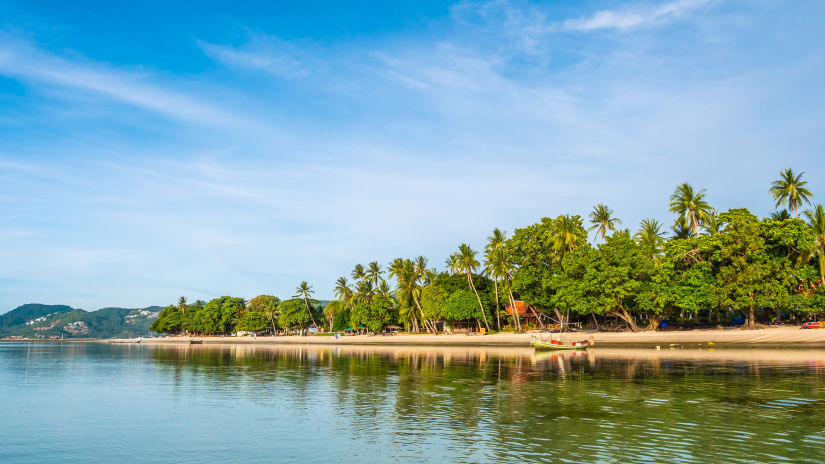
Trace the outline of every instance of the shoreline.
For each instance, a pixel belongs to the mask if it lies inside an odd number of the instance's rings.
[[[825,329],[804,330],[797,327],[773,327],[753,330],[735,329],[715,329],[662,332],[572,332],[563,334],[569,340],[583,340],[593,336],[596,347],[605,346],[659,345],[663,348],[673,345],[729,345],[739,347],[782,347],[786,348],[801,347],[825,347]],[[510,333],[501,333],[488,335],[416,334],[342,336],[337,339],[330,336],[305,336],[213,337],[187,337],[183,336],[148,338],[143,338],[141,343],[148,345],[165,345],[188,344],[190,339],[200,341],[204,344],[307,345],[376,345],[399,346],[468,346],[529,347],[531,333],[516,334]],[[87,341],[109,343],[134,343],[136,339],[105,339]]]

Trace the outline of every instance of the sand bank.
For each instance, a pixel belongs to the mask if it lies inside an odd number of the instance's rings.
[[[638,345],[660,345],[664,350],[672,344],[681,345],[685,348],[711,344],[745,346],[776,346],[790,344],[807,347],[825,346],[825,329],[813,330],[802,330],[797,327],[775,327],[755,330],[733,329],[714,329],[689,331],[621,333],[593,332],[580,332],[564,334],[570,340],[594,338],[597,346]],[[394,345],[417,346],[481,346],[528,347],[531,333],[519,334],[504,333],[487,335],[443,335],[415,334],[341,336],[337,339],[329,336],[317,336],[201,337],[191,337],[206,344],[288,344],[311,345]],[[142,344],[189,344],[190,337],[143,338]]]

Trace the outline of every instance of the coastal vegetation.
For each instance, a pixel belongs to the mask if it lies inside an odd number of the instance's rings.
[[[314,291],[307,282],[301,282],[294,297],[283,301],[274,296],[262,295],[248,301],[228,296],[189,305],[183,300],[164,309],[151,329],[158,332],[214,334],[240,331],[305,334],[310,326],[325,331],[357,331],[377,333],[397,326],[411,332],[437,333],[456,329],[521,331],[528,327],[567,326],[572,322],[599,328],[623,328],[635,331],[673,326],[736,324],[754,327],[760,321],[805,320],[825,313],[825,213],[821,204],[813,205],[803,175],[787,168],[769,188],[777,207],[786,208],[761,219],[742,207],[719,212],[710,205],[706,191],[683,182],[670,197],[669,210],[675,217],[670,233],[657,219],[643,219],[635,232],[625,228],[607,205],[598,203],[586,217],[567,213],[516,229],[510,237],[497,227],[488,238],[482,254],[464,242],[446,259],[444,271],[430,266],[427,257],[395,258],[385,268],[376,261],[355,265],[348,277],[342,275],[334,285],[335,300],[324,305],[310,298]]]
[[[26,304],[0,315],[0,337],[48,339],[81,338],[139,337],[150,334],[150,327],[155,321],[161,308],[156,306],[141,308],[121,308],[111,307],[88,311],[63,305]]]

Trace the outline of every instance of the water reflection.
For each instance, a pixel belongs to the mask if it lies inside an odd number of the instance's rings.
[[[165,460],[171,450],[196,448],[209,451],[210,460],[225,462],[270,462],[273,455],[283,462],[522,462],[526,461],[631,462],[824,462],[825,453],[825,353],[821,350],[631,350],[597,349],[585,352],[545,353],[519,348],[338,347],[243,345],[114,346],[90,345],[0,346],[0,379],[24,373],[23,386],[0,385],[20,398],[43,394],[57,383],[70,384],[79,403],[106,400],[135,424],[125,448],[110,447],[109,443],[125,443],[116,429],[106,427],[113,408],[97,410],[87,404],[78,435],[100,437],[99,442],[80,443],[69,441],[36,457],[58,461],[68,447],[76,456],[113,459],[128,455],[132,446],[142,450],[137,460]],[[175,461],[201,462],[198,456],[180,452]],[[7,426],[0,433],[11,433],[22,447],[27,441]]]

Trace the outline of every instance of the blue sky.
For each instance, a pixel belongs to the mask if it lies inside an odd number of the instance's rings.
[[[804,171],[817,201],[825,201],[825,87],[821,84],[825,65],[825,3],[815,0],[667,0],[660,2],[306,2],[177,3],[171,2],[0,2],[0,313],[30,301],[88,308],[169,304],[179,296],[206,299],[226,294],[250,298],[262,293],[291,296],[300,280],[309,280],[321,298],[331,297],[334,280],[357,264],[425,254],[437,267],[463,241],[479,249],[494,226],[511,232],[544,216],[587,213],[595,203],[606,202],[632,231],[647,216],[671,223],[666,203],[675,186],[686,181],[706,190],[710,202],[719,209],[744,206],[763,216],[774,209],[767,188],[782,168]]]

